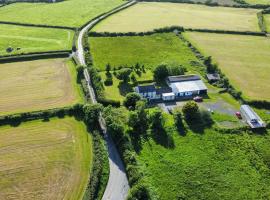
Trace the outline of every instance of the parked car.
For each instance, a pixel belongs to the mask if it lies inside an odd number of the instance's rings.
[[[234,114],[238,117],[236,118],[242,119],[241,113],[240,112],[237,112]]]
[[[197,96],[192,99],[196,102],[202,102],[203,100],[203,98],[199,96]]]

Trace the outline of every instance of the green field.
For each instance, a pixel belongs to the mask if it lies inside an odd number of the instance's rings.
[[[221,69],[237,89],[243,92],[244,96],[251,99],[262,100],[270,100],[270,59],[269,55],[270,49],[270,41],[268,37],[248,36],[217,34],[188,32],[183,34],[205,55],[211,55],[218,64]]]
[[[182,26],[186,28],[213,29],[224,30],[247,31],[260,31],[256,13],[259,11],[255,9],[244,9],[221,7],[212,7],[201,5],[170,3],[152,3],[142,2],[120,12],[99,23],[94,29],[94,31],[103,32],[105,31],[110,32],[138,32],[147,31],[162,27],[175,25]]]
[[[90,37],[90,47],[93,58],[94,65],[101,70],[105,70],[106,64],[110,63],[114,67],[135,65],[137,63],[143,64],[147,68],[152,68],[162,63],[172,63],[179,64],[183,65],[188,68],[191,61],[197,60],[196,58],[187,46],[176,36],[172,32],[167,34],[156,34],[149,36],[139,37],[141,36],[121,37]]]
[[[266,14],[268,15],[264,15],[264,19],[266,24],[267,31],[269,34],[270,30],[270,14]]]
[[[79,87],[76,82],[76,70],[72,62],[65,59],[52,59],[48,60],[41,60],[25,62],[4,64],[0,65],[0,108],[0,115],[38,110],[42,110],[59,107],[69,106],[83,101],[83,98]]]
[[[270,4],[270,0],[245,0],[246,3],[251,4],[260,4],[269,5]]]
[[[48,122],[34,121],[24,123],[17,127],[4,126],[0,127],[0,173],[1,177],[0,182],[0,189],[1,199],[38,199],[43,200],[52,199],[56,200],[69,199],[82,199],[89,177],[89,173],[91,165],[92,156],[92,142],[91,137],[87,132],[85,125],[81,122],[76,121],[74,118],[66,118],[62,119],[52,119]]]
[[[112,9],[120,4],[125,3],[121,0],[68,0],[57,3],[19,3],[11,4],[0,9],[0,21],[5,21],[27,23],[52,25],[77,27],[82,25],[88,21],[96,16]]]
[[[0,55],[11,54],[27,53],[32,52],[49,51],[54,50],[64,50],[71,49],[74,33],[73,31],[57,29],[42,28],[38,28],[9,25],[0,24]],[[11,47],[14,49],[10,54],[5,50],[9,47]],[[21,48],[18,51],[17,48]]]
[[[263,136],[259,135],[243,133],[235,134],[222,134],[210,129],[205,130],[203,134],[200,134],[188,131],[184,137],[174,130],[172,116],[166,116],[166,131],[173,136],[174,143],[174,147],[170,148],[166,148],[163,144],[167,142],[155,141],[153,139],[143,142],[142,149],[137,155],[138,160],[144,172],[144,180],[150,184],[160,200],[175,199],[210,199],[236,200],[249,199],[269,199],[270,195],[269,191],[270,187],[270,171],[269,167],[270,159],[270,150],[269,146],[270,138],[269,133]]]

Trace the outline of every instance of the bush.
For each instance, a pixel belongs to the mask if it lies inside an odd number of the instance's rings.
[[[161,82],[165,80],[169,74],[169,72],[166,64],[163,64],[159,65],[155,68],[153,74],[154,72],[154,80],[158,82]]]
[[[182,111],[187,121],[188,120],[194,120],[198,119],[200,115],[199,111],[199,107],[198,106],[195,102],[191,101],[188,102],[183,106]]]
[[[96,100],[104,106],[109,106],[110,105],[116,107],[120,107],[121,104],[120,101],[116,100],[109,99],[103,98],[99,98]]]
[[[113,81],[112,77],[107,77],[104,82],[104,83],[106,86],[110,86],[113,85]]]
[[[151,198],[150,193],[147,186],[145,185],[146,184],[141,182],[132,187],[129,193],[127,200],[150,200]]]
[[[137,102],[141,99],[140,95],[134,92],[130,93],[128,93],[125,98],[123,103],[126,108],[134,110]]]

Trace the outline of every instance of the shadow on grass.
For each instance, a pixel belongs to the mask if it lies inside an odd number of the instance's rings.
[[[163,128],[161,129],[152,129],[151,132],[152,137],[155,142],[156,143],[166,148],[172,149],[175,148],[174,140],[171,134],[170,134]]]
[[[129,93],[132,92],[133,92],[133,88],[131,84],[130,83],[120,82],[118,86],[120,94],[123,96],[124,96]]]
[[[203,134],[205,129],[210,128],[211,128],[214,123],[214,122],[210,115],[207,111],[202,111],[198,117],[199,118],[191,119],[186,119],[186,122],[190,129],[195,133]]]

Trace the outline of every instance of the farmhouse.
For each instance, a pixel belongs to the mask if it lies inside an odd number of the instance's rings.
[[[241,105],[240,110],[242,116],[251,128],[260,128],[265,127],[265,123],[262,120],[255,112],[252,108],[247,105]]]
[[[156,100],[171,101],[177,99],[189,99],[193,97],[193,96],[207,94],[207,88],[199,76],[195,75],[182,75],[180,76],[169,76],[166,81],[168,85],[168,87],[157,88],[154,84],[135,87],[135,92],[137,92],[143,98],[145,98],[149,100]]]

